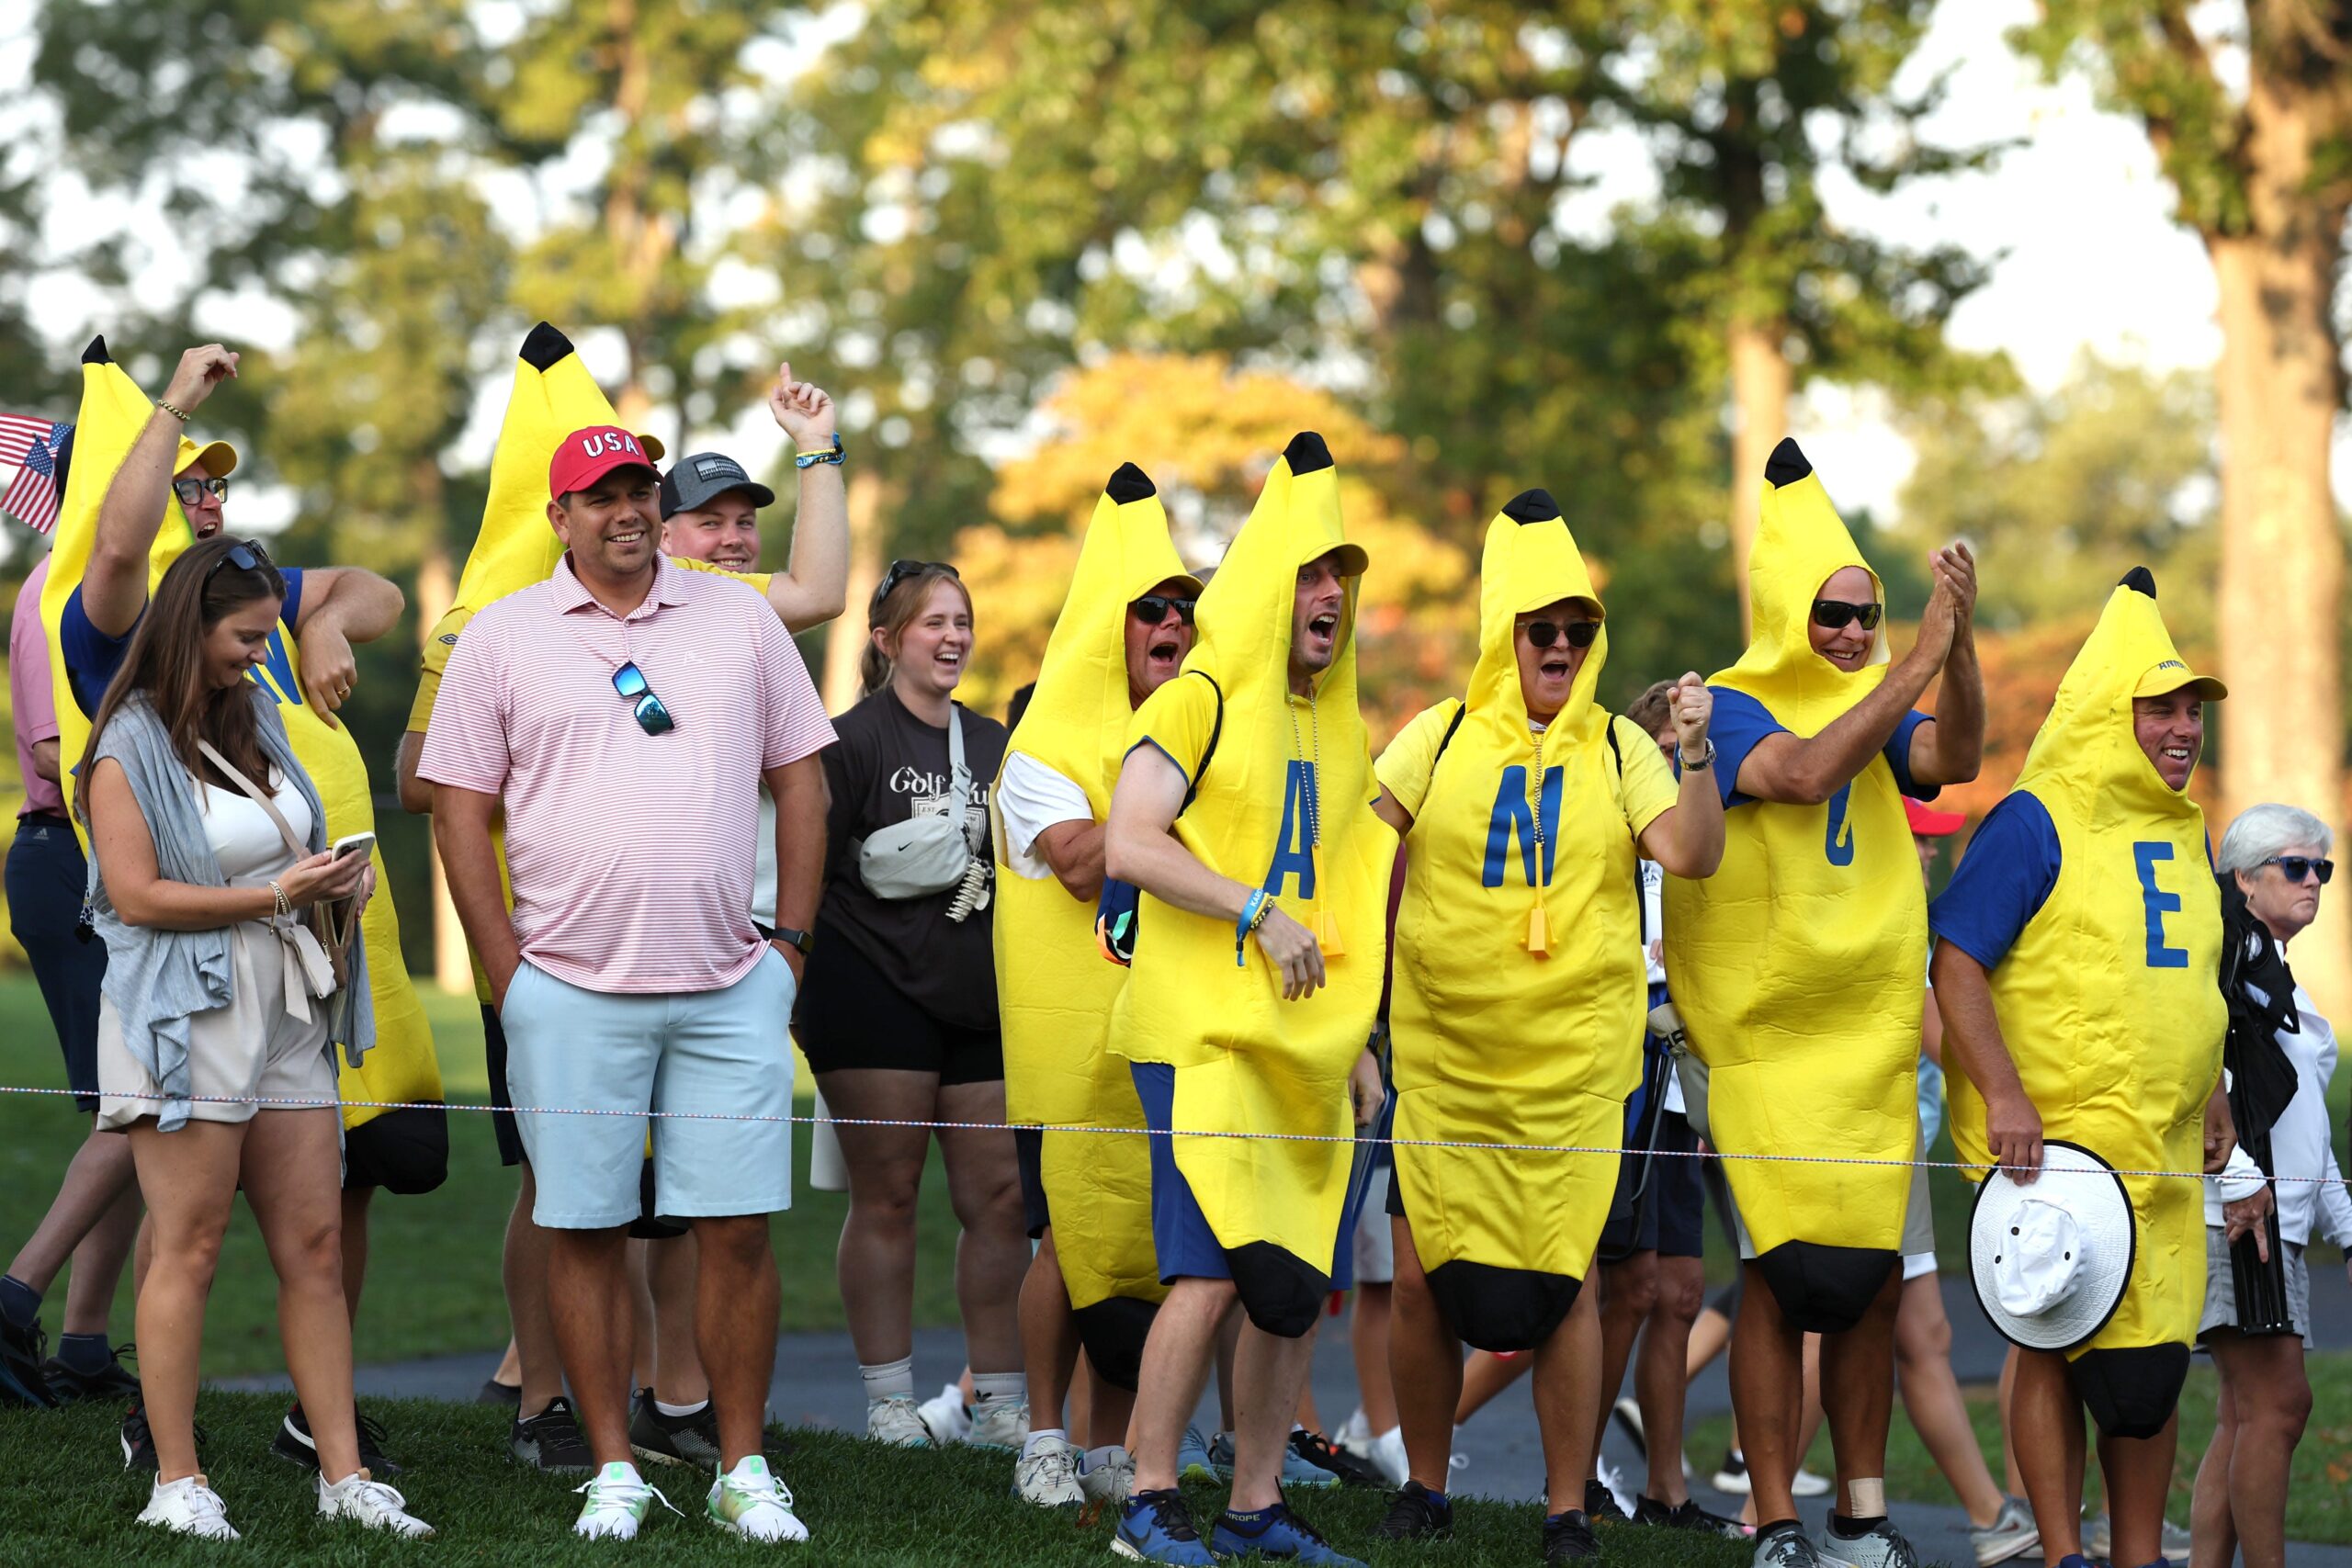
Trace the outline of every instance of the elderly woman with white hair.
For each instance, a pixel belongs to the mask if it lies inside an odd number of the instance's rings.
[[[2270,1130],[2268,1172],[2274,1182],[2278,1241],[2284,1253],[2285,1301],[2292,1328],[2256,1330],[2235,1290],[2228,1237],[2243,1231],[2260,1197],[2225,1205],[2219,1194],[2207,1197],[2208,1281],[2199,1341],[2212,1356],[2220,1379],[2217,1428],[2196,1478],[2192,1517],[2192,1568],[2228,1564],[2240,1551],[2248,1568],[2276,1568],[2285,1562],[2284,1521],[2290,1462],[2312,1404],[2302,1356],[2312,1347],[2309,1278],[2302,1253],[2314,1230],[2352,1249],[2352,1208],[2332,1145],[2325,1095],[2337,1056],[2335,1031],[2299,985],[2290,1008],[2278,1010],[2278,1045],[2295,1074],[2291,1093]],[[2332,876],[2332,831],[2319,818],[2297,807],[2264,803],[2249,807],[2232,823],[2220,844],[2216,870],[2244,898],[2245,910],[2283,949],[2317,917],[2322,891]],[[2267,1224],[2253,1229],[2268,1245]]]

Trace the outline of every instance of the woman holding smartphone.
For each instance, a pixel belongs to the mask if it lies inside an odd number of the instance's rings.
[[[126,1128],[153,1230],[153,1258],[137,1304],[142,1400],[158,1472],[141,1522],[209,1540],[237,1537],[198,1463],[193,1423],[204,1310],[236,1191],[244,1190],[278,1277],[280,1325],[289,1371],[317,1445],[319,1513],[412,1537],[432,1532],[359,1464],[349,1331],[341,1278],[339,1119],[334,1043],[340,1037],[356,1066],[374,1035],[363,952],[355,939],[342,985],[310,921],[313,905],[351,901],[334,924],[353,931],[374,882],[367,856],[327,852],[319,795],[292,753],[274,701],[247,677],[266,656],[284,598],[284,581],[259,545],[220,536],[195,544],[166,570],[96,713],[76,799],[93,841],[90,912],[109,953],[98,1028],[100,1127]]]

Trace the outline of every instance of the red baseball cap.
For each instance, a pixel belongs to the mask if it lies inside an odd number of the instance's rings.
[[[548,480],[551,498],[589,488],[604,476],[619,468],[635,466],[653,469],[664,448],[653,437],[634,435],[614,425],[589,426],[571,433],[559,444],[549,463]]]
[[[1965,823],[1965,813],[1939,811],[1916,799],[1906,795],[1903,799],[1910,831],[1917,837],[1943,837],[1956,833]]]

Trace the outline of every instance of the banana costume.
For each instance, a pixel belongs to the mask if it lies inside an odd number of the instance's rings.
[[[1906,1162],[1915,1156],[1916,1081],[1928,943],[1924,891],[1894,773],[1883,752],[1824,806],[1751,800],[1726,812],[1725,850],[1718,874],[1703,881],[1666,878],[1664,920],[1668,978],[1691,1048],[1708,1067],[1712,1142],[1727,1156],[1836,1155],[1859,1160]],[[1877,688],[1890,658],[1883,628],[1863,668],[1847,673],[1811,648],[1810,607],[1828,579],[1846,567],[1869,568],[1802,451],[1784,439],[1770,459],[1749,574],[1756,635],[1742,659],[1709,684],[1755,698],[1792,735],[1810,739]],[[1735,1156],[1724,1164],[1757,1260],[1785,1314],[1806,1331],[1840,1332],[1858,1322],[1897,1262],[1911,1173],[1907,1165],[1800,1164]]]
[[[66,670],[60,630],[66,603],[83,581],[95,540],[100,503],[154,409],[144,394],[112,360],[102,337],[94,339],[83,355],[84,393],[75,433],[75,457],[59,521],[40,609],[50,648],[67,791],[88,739],[88,724]],[[376,1035],[361,1066],[342,1065],[339,1082],[345,1129],[358,1128],[382,1114],[381,1107],[358,1101],[438,1102],[444,1091],[428,1022],[402,960],[397,912],[379,852],[371,852],[379,887],[362,916],[362,939],[375,961],[367,964]],[[329,840],[375,829],[369,781],[364,759],[347,728],[326,723],[308,703],[300,678],[300,650],[293,627],[282,620],[270,636],[268,657],[252,678],[277,699],[292,749],[320,793]],[[169,566],[193,541],[193,532],[175,497],[167,492],[166,512],[149,553],[149,595]],[[175,473],[202,450],[183,437]]]
[[[1449,1328],[1479,1349],[1526,1350],[1546,1340],[1573,1305],[1611,1205],[1626,1099],[1639,1083],[1645,985],[1634,837],[1674,803],[1678,785],[1650,737],[1593,701],[1608,647],[1605,628],[1586,655],[1563,709],[1532,738],[1515,652],[1517,616],[1571,597],[1600,604],[1580,553],[1551,495],[1538,489],[1517,497],[1488,525],[1482,560],[1479,656],[1464,701],[1444,701],[1416,717],[1380,758],[1380,780],[1412,814],[1406,886],[1395,936],[1391,1029],[1398,1139],[1606,1147],[1604,1156],[1397,1145],[1396,1172],[1417,1251]]]
[[[1199,603],[1196,643],[1181,675],[1157,690],[1137,713],[1131,735],[1175,758],[1198,792],[1173,824],[1174,837],[1207,868],[1267,892],[1320,938],[1329,983],[1303,1000],[1284,1001],[1277,971],[1250,942],[1238,949],[1232,922],[1192,914],[1143,894],[1135,960],[1113,1018],[1112,1049],[1133,1062],[1173,1067],[1173,1158],[1223,1252],[1250,1320],[1266,1332],[1295,1337],[1312,1325],[1329,1284],[1347,1193],[1353,1131],[1346,1079],[1371,1032],[1383,983],[1386,884],[1396,838],[1370,808],[1376,790],[1357,697],[1354,621],[1363,552],[1343,536],[1335,470],[1322,438],[1309,431],[1293,438]],[[1298,568],[1336,550],[1350,579],[1330,663],[1308,700],[1291,695],[1288,679]],[[1185,1132],[1320,1135],[1339,1142],[1250,1137],[1192,1138]]]
[[[2165,782],[2135,739],[2132,699],[2200,683],[2204,695],[2226,695],[2219,682],[2193,675],[2174,647],[2156,604],[2154,579],[2141,568],[2112,591],[2100,619],[2067,672],[2013,789],[2041,806],[2058,841],[2058,874],[2041,905],[1989,974],[2001,1033],[2047,1138],[2080,1143],[2121,1170],[2202,1171],[2202,1112],[2221,1077],[2228,1013],[2217,984],[2223,928],[2200,807]],[[2125,1175],[2137,1235],[2129,1283],[2113,1317],[2083,1347],[2069,1352],[2076,1385],[2109,1435],[2152,1437],[2170,1415],[2185,1375],[2203,1300],[2206,1252],[2201,1182]],[[1951,1132],[1962,1162],[1990,1166],[1984,1100],[1962,1073],[1948,1068]]]
[[[1126,1064],[1106,1049],[1110,1012],[1126,976],[1096,952],[1093,905],[1077,900],[1054,877],[1030,878],[1013,871],[1002,831],[993,835],[999,864],[993,939],[1004,1048],[1008,1120],[1015,1122],[1144,1130],[1144,1118]],[[1132,463],[1113,474],[1087,530],[1068,597],[1048,640],[1033,699],[1006,749],[1054,770],[1083,791],[1097,822],[1104,819],[1133,715],[1125,655],[1127,604],[1170,578],[1192,581],[1170,539],[1166,514],[1150,479]],[[1152,1313],[1165,1295],[1151,1243],[1149,1147],[1138,1134],[1046,1133],[1043,1140],[1043,1173],[1063,1278],[1091,1362],[1114,1384],[1132,1389]]]

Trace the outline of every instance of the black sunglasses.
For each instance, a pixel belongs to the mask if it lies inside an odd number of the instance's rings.
[[[928,570],[937,569],[960,581],[960,574],[953,564],[945,562],[930,562],[910,558],[899,558],[891,561],[878,583],[870,601],[870,611],[877,612],[892,592],[900,584]]]
[[[674,719],[661,699],[652,692],[640,668],[632,660],[623,664],[612,676],[612,684],[620,696],[632,702],[632,717],[648,736],[658,736],[675,728]]]
[[[1532,645],[1539,649],[1547,649],[1563,637],[1571,648],[1589,649],[1594,644],[1601,628],[1600,623],[1596,621],[1575,621],[1563,624],[1542,619],[1521,622]]]
[[[2299,856],[2278,856],[2260,862],[2259,865],[2277,865],[2290,884],[2302,884],[2312,873],[2316,872],[2319,884],[2324,887],[2331,883],[2334,867],[2333,859]]]
[[[1877,629],[1883,615],[1883,605],[1878,603],[1858,604],[1818,598],[1813,604],[1811,616],[1813,623],[1826,629],[1838,630],[1856,621],[1866,631]]]
[[[208,585],[211,579],[226,569],[252,571],[257,570],[266,574],[279,597],[283,597],[283,581],[273,562],[261,545],[246,541],[239,541],[217,557],[206,570],[204,581]]]
[[[1170,608],[1174,609],[1182,624],[1189,626],[1193,625],[1197,602],[1195,598],[1146,594],[1131,602],[1130,610],[1142,624],[1156,626],[1163,620]]]
[[[229,480],[224,478],[206,478],[202,479],[176,479],[172,481],[173,492],[183,506],[198,505],[208,492],[216,499],[224,499],[229,488]]]

